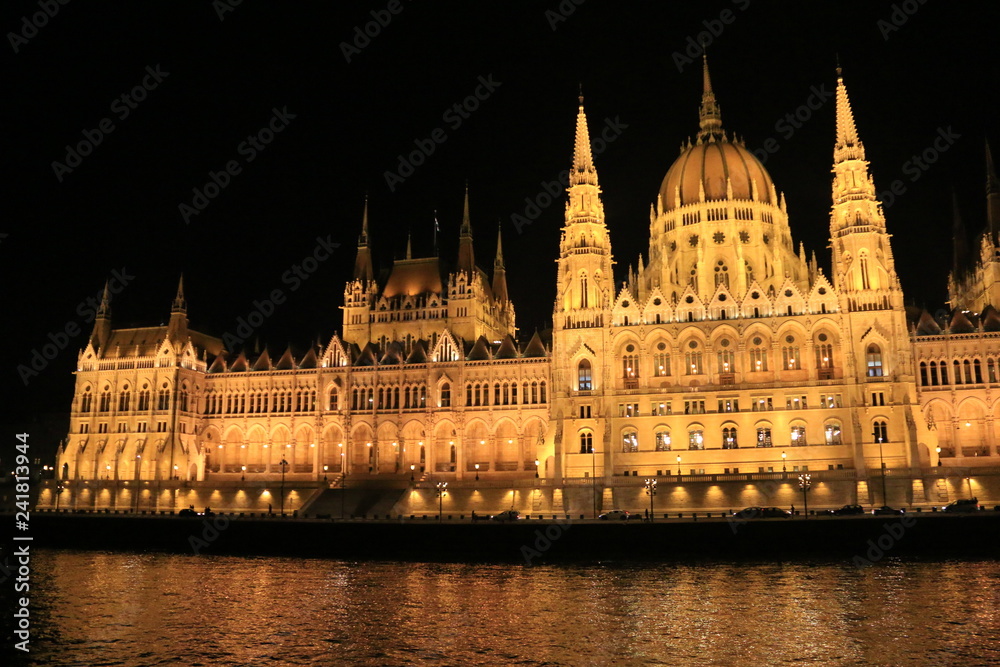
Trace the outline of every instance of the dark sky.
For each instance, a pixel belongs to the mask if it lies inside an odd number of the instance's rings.
[[[834,104],[831,96],[794,129],[781,120],[809,100],[815,89],[833,92],[838,52],[878,190],[901,178],[907,190],[886,211],[907,300],[933,309],[942,305],[950,260],[951,188],[956,189],[968,227],[978,230],[984,219],[983,143],[999,134],[992,98],[1000,81],[995,36],[1000,10],[995,2],[666,2],[318,2],[245,2],[219,16],[223,2],[70,3],[26,29],[39,3],[13,0],[2,7],[5,176],[0,264],[8,298],[3,329],[4,423],[12,428],[38,428],[41,440],[50,437],[38,418],[68,410],[76,356],[90,332],[86,301],[115,270],[134,277],[114,300],[115,326],[151,325],[166,320],[178,275],[184,272],[192,327],[217,335],[231,331],[274,288],[288,297],[254,334],[275,351],[329,336],[339,328],[343,285],[350,271],[366,192],[376,264],[387,268],[412,231],[415,255],[431,253],[433,213],[439,211],[442,253],[450,259],[455,250],[464,183],[468,180],[479,263],[491,271],[498,220],[503,224],[509,286],[523,335],[549,325],[563,203],[552,204],[519,233],[511,219],[570,163],[578,85],[582,84],[592,130],[614,122],[621,132],[596,158],[616,258],[621,271],[648,247],[648,208],[683,139],[696,132],[701,73],[678,58],[705,36],[725,129],[739,133],[753,149],[772,137],[780,148],[765,162],[779,190],[786,192],[794,239],[804,241],[826,267]],[[17,371],[58,332],[77,324],[84,330],[25,385]],[[233,159],[241,171],[187,223],[179,208]],[[389,188],[384,174],[435,132],[444,139],[406,181]],[[284,274],[317,247],[317,236],[342,245],[297,288]],[[905,166],[947,128],[960,137],[923,172]],[[293,116],[267,146],[252,150],[242,143],[271,122],[275,109]],[[465,119],[445,112],[476,91],[481,79],[499,82]],[[101,140],[74,168],[66,151],[90,136]],[[363,48],[344,50],[366,26],[375,34]],[[148,87],[131,106],[120,98],[145,81]],[[376,30],[371,11],[391,20]]]

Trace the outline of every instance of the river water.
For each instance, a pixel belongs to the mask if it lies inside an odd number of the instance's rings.
[[[526,567],[505,565],[337,561],[304,559],[58,551],[39,551],[32,562],[33,622],[32,665],[589,665],[1000,665],[1000,561],[886,562],[863,568],[839,562],[753,563],[730,562],[639,564],[606,563]]]

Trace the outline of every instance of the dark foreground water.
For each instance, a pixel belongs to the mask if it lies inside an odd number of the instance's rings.
[[[34,663],[57,665],[591,665],[614,664],[687,665],[1000,665],[1000,562],[889,562],[859,569],[848,563],[601,564],[535,567],[138,554],[43,551],[33,559]]]

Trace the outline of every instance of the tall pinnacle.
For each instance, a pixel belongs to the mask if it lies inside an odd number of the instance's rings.
[[[364,281],[373,281],[373,270],[370,252],[368,245],[369,241],[368,228],[368,201],[366,195],[364,205],[362,227],[362,231],[359,237],[358,246],[354,271],[354,279]]]
[[[582,93],[579,97],[579,106],[576,129],[573,164],[570,176],[570,186],[584,184],[598,186],[597,175],[593,160],[586,115],[584,109]]]
[[[703,141],[714,135],[721,136],[722,132],[721,111],[712,89],[707,59],[707,54],[703,54],[703,90],[702,101],[699,109],[700,129],[698,136],[698,141]]]
[[[102,295],[101,302],[96,317],[100,319],[110,319],[110,301],[109,282],[106,281]]]
[[[838,73],[836,96],[836,109],[837,135],[834,156],[835,164],[846,160],[865,160],[865,153],[863,145],[858,135],[845,84],[839,66]]]
[[[457,265],[456,269],[466,273],[470,282],[475,272],[475,262],[471,221],[469,210],[469,195],[468,186],[466,185],[463,209],[463,217],[460,230],[460,234]]]
[[[497,251],[494,266],[494,274],[492,290],[495,299],[498,304],[509,300],[505,275],[505,270],[502,249],[502,236],[500,228],[498,223],[498,230]]]
[[[406,249],[405,258],[406,260],[412,259],[412,233],[408,232]]]
[[[181,273],[179,280],[176,296],[172,304],[172,308],[171,312],[186,312],[186,301],[184,296],[183,275]]]

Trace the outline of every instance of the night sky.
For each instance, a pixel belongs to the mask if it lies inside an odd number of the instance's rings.
[[[366,192],[376,270],[386,270],[403,252],[410,231],[416,256],[432,253],[433,211],[437,210],[442,255],[454,259],[464,186],[468,182],[478,262],[491,273],[498,221],[503,227],[509,286],[522,336],[550,326],[562,201],[541,208],[529,226],[513,223],[571,161],[578,88],[582,84],[592,135],[611,127],[596,159],[619,276],[648,248],[648,208],[682,141],[696,133],[701,81],[698,43],[705,37],[724,128],[742,135],[750,149],[772,144],[765,166],[787,198],[793,238],[815,252],[829,274],[828,233],[836,61],[839,57],[878,191],[901,179],[905,191],[885,210],[907,301],[933,309],[943,306],[951,257],[951,188],[956,191],[970,236],[984,224],[984,138],[1000,139],[994,97],[1000,77],[1000,54],[994,46],[1000,5],[984,2],[631,2],[261,2],[56,3],[18,0],[2,3],[5,182],[0,259],[7,299],[3,329],[4,433],[28,428],[39,451],[50,451],[65,432],[77,352],[90,334],[92,315],[87,302],[116,271],[127,284],[113,300],[113,323],[119,327],[165,323],[179,274],[183,271],[192,328],[221,337],[276,288],[287,298],[251,339],[280,354],[289,342],[298,350],[339,330],[344,281],[350,275]],[[82,330],[25,385],[17,368],[66,328]],[[437,137],[433,151],[401,182],[387,183],[386,172],[399,172],[399,157]],[[941,131],[959,136],[924,170],[907,161],[931,147]],[[341,247],[298,276],[293,267],[316,250],[318,239]],[[212,178],[225,183],[210,199],[195,201]],[[472,112],[453,108],[475,94]],[[85,156],[67,155],[83,141]]]

